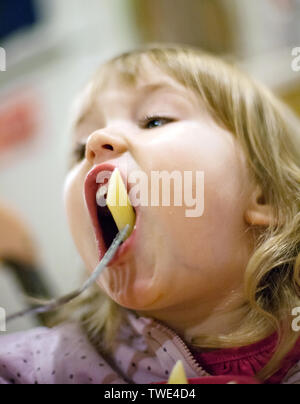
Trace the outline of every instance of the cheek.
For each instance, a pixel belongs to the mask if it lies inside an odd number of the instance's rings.
[[[80,179],[78,171],[76,169],[69,173],[66,179],[64,189],[64,204],[66,213],[71,230],[73,229],[76,222],[81,216],[77,216],[78,212],[81,203],[80,199]]]
[[[187,171],[202,171],[204,175],[204,212],[202,216],[194,218],[186,218],[186,207],[174,207],[161,209],[160,214],[161,225],[165,226],[166,233],[170,235],[168,242],[175,258],[192,266],[201,262],[209,268],[227,266],[234,255],[237,262],[231,264],[238,266],[244,258],[247,246],[247,242],[244,236],[246,228],[243,218],[243,214],[247,201],[244,190],[247,183],[247,173],[240,153],[231,135],[227,133],[219,132],[210,128],[191,127],[187,131],[173,136],[172,141],[169,145],[167,151],[160,149],[156,156],[160,159],[161,167],[170,171],[174,170]],[[192,195],[196,195],[195,188]],[[168,158],[172,154],[172,159]]]

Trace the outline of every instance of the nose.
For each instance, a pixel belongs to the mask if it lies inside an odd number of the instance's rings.
[[[97,131],[90,135],[87,141],[86,150],[86,159],[92,164],[99,162],[105,161],[123,153],[127,152],[127,145],[124,139],[120,136],[109,134],[103,131]]]

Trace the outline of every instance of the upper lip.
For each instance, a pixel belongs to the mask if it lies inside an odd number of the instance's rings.
[[[117,167],[123,179],[124,183],[127,188],[127,192],[129,193],[131,187],[121,169],[117,166],[110,163],[104,163],[95,167],[87,174],[84,185],[84,194],[87,207],[88,208],[96,236],[97,241],[100,252],[100,258],[101,260],[104,254],[107,249],[102,235],[102,230],[98,220],[97,210],[96,195],[100,185],[97,181],[97,177],[100,172],[105,171],[111,171],[111,174]]]
[[[131,188],[131,186],[128,182],[121,168],[117,166],[110,163],[104,163],[97,166],[90,171],[89,172],[86,177],[85,182],[85,194],[87,197],[87,193],[93,192],[96,187],[98,190],[99,184],[96,182],[98,174],[103,171],[109,171],[113,172],[116,168],[119,170],[123,180],[127,188],[127,192],[129,192]],[[94,197],[96,197],[96,193],[95,192]]]

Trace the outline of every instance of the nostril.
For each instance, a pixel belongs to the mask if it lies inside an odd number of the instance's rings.
[[[109,145],[110,144],[106,144],[102,146],[103,148],[109,150],[113,151],[114,150],[113,146]]]

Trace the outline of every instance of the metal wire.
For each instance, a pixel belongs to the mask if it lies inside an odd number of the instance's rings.
[[[54,311],[78,297],[89,288],[93,285],[110,262],[114,257],[117,251],[121,244],[125,239],[129,230],[130,226],[126,224],[125,228],[118,233],[108,250],[88,280],[84,283],[82,287],[72,292],[57,299],[53,299],[49,301],[46,301],[38,307],[26,309],[26,310],[12,314],[7,317],[6,322],[8,323],[18,318],[24,317],[30,315],[44,313]]]

